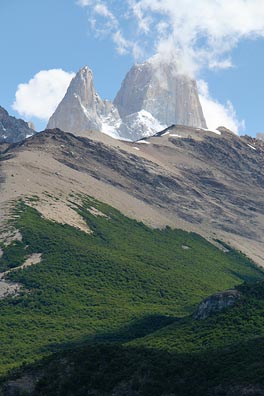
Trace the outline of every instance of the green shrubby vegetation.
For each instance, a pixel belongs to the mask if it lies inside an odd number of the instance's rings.
[[[244,285],[236,287],[241,291],[242,295],[241,299],[237,301],[236,305],[217,314],[212,315],[205,320],[195,320],[191,317],[183,318],[159,331],[138,340],[134,340],[129,344],[133,345],[170,351],[181,353],[194,353],[209,350],[219,350],[243,343],[247,343],[253,340],[264,338],[264,283],[260,282],[253,285]]]
[[[1,270],[21,265],[27,256],[33,253],[42,253],[42,260],[39,264],[9,273],[8,278],[23,285],[20,295],[0,300],[0,357],[0,371],[3,375],[7,370],[28,362],[32,362],[55,351],[77,345],[91,345],[97,342],[132,343],[133,348],[147,348],[163,349],[164,354],[193,352],[211,347],[215,343],[221,347],[221,320],[212,317],[210,324],[193,322],[187,317],[204,297],[246,282],[254,282],[264,279],[263,272],[244,256],[231,250],[226,254],[196,234],[173,229],[155,230],[124,216],[116,210],[91,198],[82,197],[83,203],[77,209],[92,231],[91,235],[69,226],[46,220],[34,209],[21,201],[18,205],[13,223],[21,232],[23,239],[5,248],[0,263]],[[95,216],[88,211],[91,206],[102,212],[106,216]],[[208,332],[207,326],[216,326],[217,331]],[[245,310],[245,315],[250,315],[250,304]],[[249,339],[250,329],[241,341]],[[233,334],[239,327],[235,321]],[[256,336],[262,336],[262,331],[258,329]],[[223,322],[225,317],[229,313],[223,313]],[[263,326],[260,320],[259,329]]]
[[[264,347],[264,339],[261,338],[242,343],[235,343],[228,348],[212,349],[198,353],[179,353],[160,350],[104,344],[86,345],[58,353],[40,362],[13,373],[11,379],[19,378],[21,374],[40,378],[34,391],[30,396],[79,396],[86,395],[109,396],[198,396],[239,396],[243,394],[241,389],[249,389],[248,395],[262,396],[264,387],[264,367],[263,363]],[[23,392],[17,394],[22,396]]]
[[[19,241],[13,241],[7,246],[3,245],[2,243],[1,248],[3,252],[3,254],[0,260],[0,272],[4,272],[8,270],[16,267],[22,264],[20,263],[24,261],[25,261],[27,257],[27,251],[23,242]]]

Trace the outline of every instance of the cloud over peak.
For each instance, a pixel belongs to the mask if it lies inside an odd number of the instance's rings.
[[[227,101],[225,105],[221,104],[216,100],[212,98],[209,92],[208,84],[203,80],[198,80],[198,88],[200,101],[207,124],[208,128],[213,130],[221,126],[223,126],[229,129],[236,134],[245,129],[245,120],[240,121],[237,116],[236,112],[231,102],[232,101]]]
[[[174,61],[178,72],[199,79],[200,72],[207,69],[226,69],[233,67],[232,58],[232,50],[244,39],[264,38],[264,13],[263,0],[110,0],[78,0],[78,4],[88,8],[91,28],[97,35],[103,34],[107,31],[106,37],[111,39],[118,54],[123,55],[132,54],[136,62],[140,62],[156,54],[161,60]],[[223,105],[211,98],[206,84],[201,95],[201,99],[209,125],[213,125],[218,120],[234,131],[243,130],[243,123],[238,120],[234,109],[230,101]],[[97,9],[105,10],[99,15]]]
[[[180,58],[188,73],[193,75],[202,68],[229,68],[232,64],[230,56],[231,51],[241,39],[260,37],[264,37],[264,13],[263,0],[198,0],[113,0],[109,2],[102,0],[79,0],[78,4],[89,9],[90,18],[93,22],[93,27],[103,32],[105,28],[112,33],[112,38],[115,43],[117,34],[127,43],[127,51],[132,51],[135,45],[141,49],[133,55],[148,57],[158,52],[169,55],[173,52]],[[115,48],[121,53],[118,43]]]

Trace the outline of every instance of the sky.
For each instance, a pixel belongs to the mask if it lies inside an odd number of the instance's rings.
[[[117,92],[125,75],[133,64],[142,62],[154,55],[174,61],[180,73],[187,74],[197,80],[201,101],[207,122],[211,129],[223,125],[242,135],[247,134],[253,136],[264,130],[263,104],[264,72],[264,0],[85,0],[0,0],[1,61],[0,66],[0,103],[10,114],[34,123],[38,131],[44,129],[49,118],[64,95],[69,84],[74,75],[81,67],[88,65],[93,71],[96,89],[102,98],[113,99]]]

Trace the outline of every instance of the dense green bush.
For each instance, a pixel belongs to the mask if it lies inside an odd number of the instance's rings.
[[[26,248],[23,242],[19,241],[14,241],[7,246],[3,244],[1,248],[2,248],[3,254],[1,258],[0,259],[0,272],[4,272],[8,270],[16,267],[20,265],[24,262],[27,256],[27,253]]]
[[[155,230],[133,220],[127,218],[115,209],[89,198],[83,198],[83,204],[77,209],[87,222],[94,234],[89,235],[75,228],[46,220],[34,209],[20,202],[17,208],[18,218],[14,220],[14,224],[21,232],[23,239],[22,244],[9,247],[0,260],[0,266],[11,266],[10,252],[15,248],[16,266],[23,263],[26,254],[42,253],[42,260],[40,264],[12,272],[8,276],[10,280],[20,283],[23,287],[19,296],[0,300],[0,339],[0,372],[4,373],[10,368],[18,366],[25,362],[31,362],[62,348],[66,348],[75,343],[92,343],[96,341],[132,342],[141,338],[146,341],[145,345],[153,347],[151,336],[153,332],[163,334],[162,328],[170,333],[180,318],[189,315],[203,298],[217,291],[228,289],[245,281],[252,282],[263,279],[263,272],[244,256],[231,250],[226,254],[196,234],[168,228],[164,230]],[[168,349],[169,335],[154,341],[155,347]],[[182,338],[185,330],[189,329],[189,319],[184,319],[178,330]],[[88,211],[91,206],[102,212],[107,216],[95,216]],[[196,341],[190,337],[190,346],[186,343],[183,349],[193,350]],[[173,342],[172,349],[179,349]],[[187,250],[182,246],[189,246]]]

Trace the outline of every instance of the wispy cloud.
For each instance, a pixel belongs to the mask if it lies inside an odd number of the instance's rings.
[[[94,32],[97,28],[97,34],[104,31],[103,27],[107,28],[116,50],[121,55],[132,54],[136,61],[141,61],[154,55],[160,56],[161,60],[173,58],[179,73],[187,74],[195,78],[199,78],[201,70],[210,69],[226,69],[233,67],[232,56],[232,51],[241,40],[247,39],[264,38],[264,13],[263,0],[113,0],[109,1],[101,0],[79,0],[77,4],[88,8]],[[219,124],[224,124],[234,131],[241,130],[243,126],[237,119],[235,112],[230,102],[222,105],[211,98],[207,86],[207,91],[201,98],[209,125],[217,124],[213,120],[219,120]],[[98,7],[102,10],[103,17],[95,14]],[[210,113],[206,110],[210,107]]]
[[[146,30],[149,23],[148,18],[143,16],[140,9],[137,10],[137,6],[134,7],[132,3],[129,5],[124,2],[122,4],[122,11],[120,15],[120,6],[118,1],[111,2],[113,9],[112,11],[105,1],[99,0],[80,0],[76,3],[83,7],[87,7],[89,11],[88,16],[90,27],[95,36],[99,38],[110,38],[115,46],[116,52],[120,55],[132,54],[135,59],[143,58],[143,51],[139,41],[127,36],[126,32],[122,27],[120,23],[122,19],[129,23],[130,17],[130,7],[137,17],[137,23],[141,30]]]
[[[130,42],[127,41],[123,36],[120,30],[119,30],[114,33],[113,34],[113,40],[116,45],[116,49],[119,54],[121,55],[126,54],[129,52],[130,48]]]
[[[90,5],[92,2],[92,0],[77,0],[77,4],[84,7]]]
[[[209,129],[215,129],[220,126],[223,126],[229,129],[233,132],[237,134],[245,129],[245,120],[239,121],[236,112],[231,102],[229,101],[224,105],[220,103],[216,100],[212,98],[209,92],[208,84],[204,80],[199,80],[198,85],[199,95],[205,118]]]
[[[171,51],[176,50],[180,56],[182,51],[187,57],[187,54],[193,64],[194,70],[204,67],[216,68],[230,67],[230,52],[242,38],[247,38],[264,37],[264,9],[262,0],[201,0],[197,1],[189,0],[162,0],[140,0],[134,2],[141,11],[142,16],[151,14],[153,18],[148,27],[149,31],[155,30],[155,17],[162,21],[166,22],[170,27],[164,37],[156,41],[156,48],[162,48],[163,45],[168,46],[169,41]],[[141,24],[141,18],[138,18],[138,23]]]
[[[19,84],[16,94],[16,99],[12,106],[19,114],[28,118],[32,117],[36,117],[44,121],[48,120],[65,94],[71,80],[75,74],[66,72],[61,69],[52,69],[50,70],[45,70],[38,72],[28,83]]]
[[[230,53],[240,40],[246,38],[264,37],[264,13],[263,0],[196,0],[112,0],[107,6],[104,0],[79,0],[78,4],[89,8],[92,20],[95,21],[97,10],[99,18],[104,17],[104,22],[100,19],[100,26],[103,22],[108,29],[111,24],[113,31],[112,39],[116,43],[116,38],[117,31],[128,44],[132,53],[135,45],[141,49],[137,54],[147,57],[156,53],[160,53],[169,55],[174,52],[186,68],[186,72],[194,74],[202,68],[229,68],[232,64]],[[120,54],[119,45],[117,49]]]
[[[91,28],[97,37],[106,37],[111,36],[114,42],[114,34],[118,32],[119,28],[119,24],[118,19],[114,14],[109,8],[105,2],[96,0],[80,0],[76,3],[83,7],[88,7],[89,11],[88,18]]]

